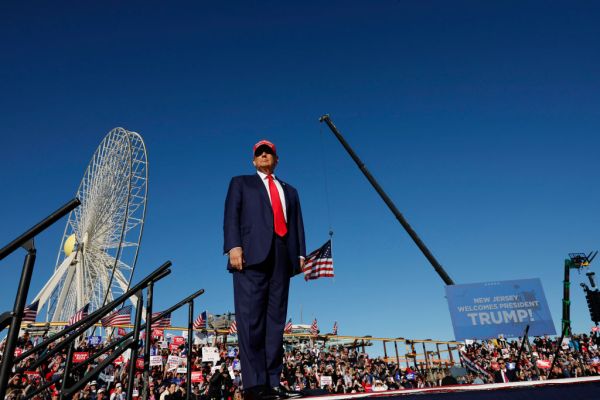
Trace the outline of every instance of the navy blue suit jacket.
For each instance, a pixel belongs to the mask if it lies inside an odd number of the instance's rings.
[[[267,190],[259,175],[254,174],[233,177],[230,183],[225,204],[224,227],[224,253],[235,247],[242,247],[247,267],[262,263],[267,257],[271,248],[274,232],[274,220],[272,208]],[[299,257],[306,254],[304,229],[299,197],[295,188],[277,178],[283,188],[286,204],[286,215],[288,232],[286,241],[293,271],[292,276],[300,273]],[[232,268],[228,261],[227,267],[231,272]]]

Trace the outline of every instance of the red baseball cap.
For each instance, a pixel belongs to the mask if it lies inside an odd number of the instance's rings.
[[[276,156],[276,149],[275,145],[271,142],[267,140],[262,140],[260,141],[254,145],[253,150],[254,153],[258,148],[262,146],[266,146],[270,148]]]

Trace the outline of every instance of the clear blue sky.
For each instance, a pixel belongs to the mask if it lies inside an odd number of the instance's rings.
[[[166,307],[202,286],[207,292],[196,303],[196,309],[219,314],[233,309],[231,280],[222,255],[222,210],[230,176],[251,172],[251,145],[264,137],[276,142],[280,155],[279,176],[299,189],[303,206],[308,246],[312,250],[326,241],[329,223],[327,200],[331,204],[336,278],[306,283],[299,277],[292,282],[289,313],[295,323],[316,319],[326,333],[337,319],[341,334],[447,339],[454,338],[442,282],[327,128],[317,118],[327,112],[456,283],[541,277],[556,325],[560,324],[563,260],[569,252],[599,249],[600,193],[598,182],[600,139],[600,5],[589,1],[550,2],[542,1],[462,1],[225,2],[77,2],[3,3],[1,7],[0,120],[1,246],[73,196],[96,147],[109,130],[119,125],[143,134],[150,162],[150,190],[146,225],[136,277],[141,277],[168,258],[174,261],[173,274],[156,288],[156,308]],[[33,297],[52,273],[65,221],[38,237],[38,258],[29,298]],[[11,309],[22,262],[22,252],[1,262],[0,310]],[[592,325],[579,284],[586,277],[573,272],[572,309],[574,331],[588,330]],[[184,323],[186,311],[174,315],[175,323]],[[324,193],[327,173],[329,198]]]

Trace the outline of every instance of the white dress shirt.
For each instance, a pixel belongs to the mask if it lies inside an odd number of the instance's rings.
[[[274,178],[274,182],[277,188],[281,202],[284,216],[287,224],[286,202],[284,192],[281,183],[277,179],[273,173],[272,176]],[[272,205],[271,196],[271,192],[270,194],[268,175],[262,172],[257,170],[257,173],[260,177],[267,191],[270,200]]]

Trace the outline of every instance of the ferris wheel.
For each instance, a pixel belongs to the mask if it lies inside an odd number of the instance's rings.
[[[136,266],[145,217],[148,183],[148,165],[145,144],[140,134],[116,127],[108,133],[96,150],[84,174],[76,195],[82,204],[70,213],[59,250],[54,273],[33,301],[39,300],[39,309],[47,306],[47,321],[66,321],[89,302],[89,312],[96,310],[128,290]]]

